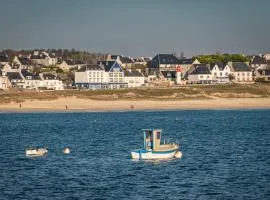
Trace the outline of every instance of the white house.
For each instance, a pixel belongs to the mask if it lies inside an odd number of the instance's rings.
[[[113,89],[125,88],[128,87],[128,84],[124,82],[124,71],[120,63],[116,60],[117,61],[99,61],[98,64],[103,65],[106,73],[108,74],[108,88]]]
[[[252,71],[248,64],[244,62],[228,62],[228,67],[229,65],[232,75],[233,73],[234,81],[236,82],[240,82],[238,83],[245,82],[252,82],[253,80],[252,75]]]
[[[124,72],[124,82],[127,83],[129,88],[138,87],[140,87],[145,84],[145,78],[142,73],[138,72],[140,71],[135,71],[127,70],[125,71]]]
[[[104,66],[100,65],[86,65],[82,67],[77,71],[75,73],[75,85],[80,88],[99,89],[109,88],[108,87],[108,73],[105,72]]]
[[[24,88],[25,80],[20,72],[6,72],[6,76],[8,79],[8,89],[9,87],[20,88]]]
[[[218,63],[212,64],[210,65],[210,69],[212,76],[213,80],[217,83],[221,84],[224,83],[228,83],[230,82],[229,77],[229,73],[230,75],[231,71],[228,65],[224,65],[223,63],[219,62]]]
[[[27,57],[21,57],[15,56],[13,60],[13,64],[14,63],[20,67],[22,69],[29,69],[31,66],[31,60]]]
[[[30,57],[31,62],[36,65],[41,65],[45,66],[56,65],[57,63],[57,58],[54,53],[50,54],[46,52],[41,52],[41,53],[38,51],[34,51],[32,55]]]
[[[251,60],[250,66],[251,66],[253,70],[258,69],[266,69],[267,67],[267,63],[265,58],[260,56],[253,56],[253,58]]]
[[[85,65],[86,64],[81,61],[77,60],[64,60],[57,64],[58,67],[65,71],[69,71],[71,69],[79,69]]]
[[[40,73],[39,75],[42,81],[41,82],[41,87],[45,88],[49,90],[62,90],[64,89],[62,80],[61,80],[56,76],[50,73]]]
[[[215,83],[215,80],[213,80],[212,75],[208,67],[208,66],[201,64],[194,66],[194,70],[189,74],[188,79],[188,83],[193,84],[211,84]]]
[[[28,89],[37,89],[41,87],[42,87],[42,82],[40,76],[36,74],[34,74],[25,69],[22,69],[21,72],[21,74],[24,80],[23,88]]]
[[[181,58],[183,59],[179,59],[179,65],[181,68],[181,72],[183,78],[189,70],[190,70],[192,66],[201,64],[198,59],[186,58]]]
[[[3,89],[4,90],[8,88],[8,79],[4,74],[3,76],[1,69],[0,72],[0,89]]]

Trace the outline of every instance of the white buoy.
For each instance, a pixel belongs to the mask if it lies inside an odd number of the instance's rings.
[[[63,150],[63,153],[66,154],[70,154],[71,150],[67,147],[66,146]]]
[[[182,156],[182,152],[181,151],[177,151],[175,154],[175,158],[181,158]]]

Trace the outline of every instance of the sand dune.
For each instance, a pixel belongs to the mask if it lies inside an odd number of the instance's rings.
[[[59,98],[55,100],[47,101],[32,100],[28,100],[22,103],[20,109],[20,103],[16,103],[0,104],[0,111],[21,112],[38,112],[43,111],[47,112],[70,111],[83,111],[87,112],[96,111],[119,111],[142,110],[161,110],[196,109],[254,109],[259,108],[261,109],[266,108],[266,109],[270,108],[270,98],[222,98],[199,100],[157,100],[110,100],[112,101],[98,100],[82,99],[74,97],[69,97],[65,98]]]

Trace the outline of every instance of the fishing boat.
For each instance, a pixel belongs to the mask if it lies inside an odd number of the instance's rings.
[[[36,148],[38,147],[34,148],[30,147],[31,148],[28,148],[25,150],[26,156],[31,157],[38,157],[46,155],[48,152],[47,148]]]
[[[144,159],[142,160],[151,159],[163,159],[178,158],[182,157],[182,153],[179,149],[179,145],[174,142],[169,143],[161,143],[161,140],[162,130],[158,129],[145,129],[143,130],[144,140],[144,148],[135,150],[131,152],[132,159]]]

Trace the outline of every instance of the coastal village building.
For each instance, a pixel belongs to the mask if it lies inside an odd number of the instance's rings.
[[[187,72],[189,72],[191,68],[193,65],[197,65],[201,64],[198,59],[186,58],[182,58],[180,59],[179,60],[179,64],[181,67],[182,78],[183,77],[185,77]]]
[[[189,74],[188,79],[188,83],[193,84],[212,84],[216,82],[217,81],[213,80],[212,75],[209,69],[209,67],[203,64],[199,64],[194,66],[194,70]]]
[[[230,75],[231,71],[228,65],[224,65],[223,63],[219,62],[218,63],[210,64],[210,69],[212,77],[215,82],[219,84],[225,83],[229,83],[230,82],[229,77],[229,73]]]
[[[266,69],[267,67],[267,63],[264,57],[258,56],[253,56],[253,58],[251,60],[250,66],[251,66],[253,70],[260,69]]]
[[[121,65],[123,69],[126,69],[131,68],[131,67],[134,63],[133,59],[129,57],[125,57],[121,55],[116,55],[108,54],[105,60],[106,61],[116,61]]]
[[[54,53],[50,54],[46,52],[41,52],[41,53],[38,51],[34,51],[32,55],[30,57],[31,63],[35,65],[39,65],[46,66],[56,65],[57,63],[57,58]]]
[[[124,82],[127,83],[129,88],[138,87],[140,87],[144,85],[145,83],[145,78],[141,72],[137,71],[125,70],[124,73]]]
[[[62,90],[64,89],[62,80],[58,79],[60,78],[55,75],[50,73],[41,73],[39,74],[42,81],[41,83],[41,87],[46,89],[49,90]]]
[[[177,57],[172,54],[157,54],[152,60],[149,64],[148,68],[150,73],[154,71],[156,72],[169,71],[176,71],[176,69],[179,65],[179,61]]]
[[[86,65],[82,67],[79,70],[75,72],[75,85],[80,88],[99,89],[104,89],[108,88],[108,73],[105,73],[105,71],[104,66],[100,65]]]
[[[120,63],[116,60],[117,61],[99,61],[98,64],[103,65],[106,73],[108,74],[108,88],[111,89],[127,88],[128,86],[128,84],[124,82],[124,69],[122,68]]]
[[[234,81],[237,82],[241,83],[242,82],[252,82],[253,80],[252,75],[252,71],[248,64],[244,62],[228,62],[228,66],[229,66],[234,78]]]
[[[57,68],[58,67],[64,71],[70,71],[72,69],[80,69],[83,65],[84,67],[85,63],[81,61],[77,60],[65,60],[61,61],[61,62],[57,64]]]
[[[32,73],[29,71],[24,69],[20,71],[22,72],[21,73],[22,77],[24,80],[23,88],[28,89],[37,89],[41,87],[42,86],[42,82],[40,76]]]
[[[24,83],[25,83],[24,79],[21,74],[20,72],[7,72],[6,75],[8,78],[8,88],[12,87],[15,88],[24,88]]]
[[[27,57],[21,57],[15,56],[13,60],[13,63],[18,66],[22,69],[27,69],[31,68],[31,60]]]
[[[0,71],[0,89],[4,89],[2,90],[8,89],[8,78],[4,75],[3,74],[1,70]]]
[[[259,78],[265,81],[270,82],[270,69],[259,69],[255,71],[255,78],[257,79]]]

